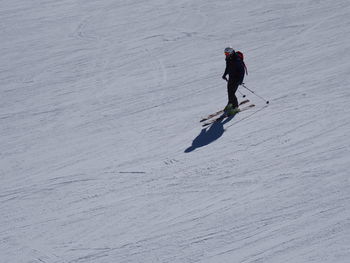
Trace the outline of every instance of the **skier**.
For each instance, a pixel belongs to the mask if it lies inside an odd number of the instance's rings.
[[[237,98],[235,94],[238,88],[243,82],[245,72],[245,68],[244,63],[232,47],[226,47],[224,51],[226,63],[225,71],[222,78],[227,81],[228,100],[228,104],[225,108],[225,112],[229,115],[233,115],[239,111],[238,106],[238,102]],[[229,79],[227,79],[227,75],[229,75]]]

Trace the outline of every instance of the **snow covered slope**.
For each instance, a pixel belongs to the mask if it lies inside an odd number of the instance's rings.
[[[346,0],[333,1],[227,0],[213,1],[127,0],[123,1],[107,0],[2,0],[0,8],[0,262],[28,263],[97,262],[267,262],[271,263],[290,262],[350,262],[350,117],[349,103],[350,97],[350,2]],[[221,108],[226,104],[226,88],[221,76],[224,69],[223,48],[228,45],[244,52],[249,73],[245,81],[248,87],[271,102],[269,106],[245,89],[240,89],[257,106],[225,122],[203,129],[199,122],[200,118]]]

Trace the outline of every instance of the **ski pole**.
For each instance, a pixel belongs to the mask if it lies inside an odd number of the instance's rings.
[[[245,86],[243,82],[242,85],[242,86],[255,95],[266,102],[266,104],[269,104],[269,101],[265,99],[257,94],[252,90]]]
[[[245,93],[244,95],[239,89],[238,91],[242,96],[244,99],[246,97]]]

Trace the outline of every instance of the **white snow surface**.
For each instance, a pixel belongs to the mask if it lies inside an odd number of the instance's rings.
[[[0,5],[0,251],[0,263],[161,262],[242,262],[296,263],[313,262],[350,263],[350,106],[350,2],[346,0],[306,0],[302,1],[260,0],[177,1],[159,0],[1,0]],[[244,52],[249,74],[245,80],[246,86],[270,101],[269,105],[243,87],[239,88],[256,106],[226,121],[204,129],[199,122],[200,118],[220,109],[227,103],[226,84],[221,78],[225,66],[223,50],[228,45]]]

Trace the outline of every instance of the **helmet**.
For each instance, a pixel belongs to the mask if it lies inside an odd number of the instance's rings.
[[[235,52],[233,48],[231,47],[226,47],[224,50],[225,55],[229,55]]]

